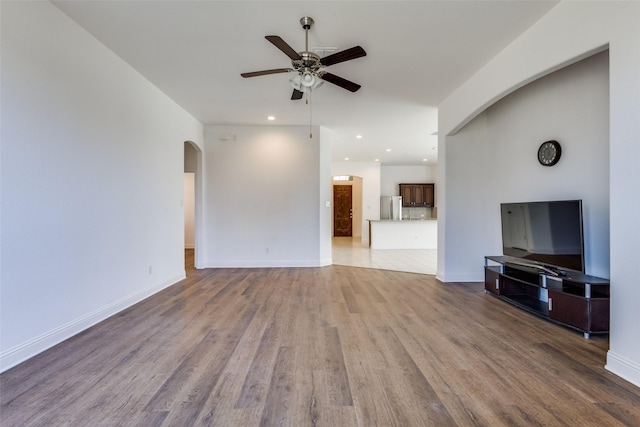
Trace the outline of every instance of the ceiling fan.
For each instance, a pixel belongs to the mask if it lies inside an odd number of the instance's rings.
[[[243,73],[240,75],[245,78],[254,77],[272,74],[294,72],[298,73],[289,81],[294,88],[291,98],[293,100],[301,99],[304,93],[312,90],[318,87],[325,81],[354,92],[360,89],[360,85],[323,70],[324,67],[366,56],[366,53],[362,47],[356,46],[327,56],[322,58],[314,52],[308,50],[308,31],[315,22],[311,17],[302,17],[300,22],[305,32],[305,51],[297,52],[280,37],[275,35],[269,35],[264,37],[270,42],[288,56],[291,60],[292,68],[282,68]]]

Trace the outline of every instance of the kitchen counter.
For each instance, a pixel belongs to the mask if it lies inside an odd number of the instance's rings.
[[[430,218],[424,219],[426,218],[422,218],[418,219],[412,219],[392,220],[388,219],[374,220],[369,219],[368,221],[373,222],[388,222],[399,223],[410,222],[431,221],[436,221],[438,220],[434,218]]]
[[[369,242],[372,249],[437,249],[437,219],[417,219],[415,220],[369,220]]]

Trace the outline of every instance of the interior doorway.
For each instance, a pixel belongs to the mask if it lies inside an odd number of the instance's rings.
[[[199,248],[201,224],[202,219],[200,213],[202,204],[201,200],[202,188],[202,158],[200,148],[194,143],[190,141],[184,141],[184,191],[183,196],[184,218],[184,237],[185,259],[185,271],[187,272],[192,268],[202,268],[202,263],[199,256]]]

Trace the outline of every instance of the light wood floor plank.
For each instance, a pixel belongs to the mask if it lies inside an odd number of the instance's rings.
[[[294,364],[295,358],[295,350],[291,347],[279,347],[276,359],[270,381],[262,416],[260,422],[260,426],[302,425],[291,421],[289,418],[291,414],[295,414],[295,408],[291,406],[294,402],[295,392]]]

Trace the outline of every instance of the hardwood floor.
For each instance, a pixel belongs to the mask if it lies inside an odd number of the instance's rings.
[[[540,425],[623,426],[640,425],[640,390],[603,369],[609,339],[601,336],[587,340],[577,333],[538,319],[482,292],[482,284],[440,284],[432,276],[340,266],[317,268],[233,269],[189,270],[187,279],[0,375],[0,425],[5,426],[178,426],[201,425],[232,426],[353,426]]]

